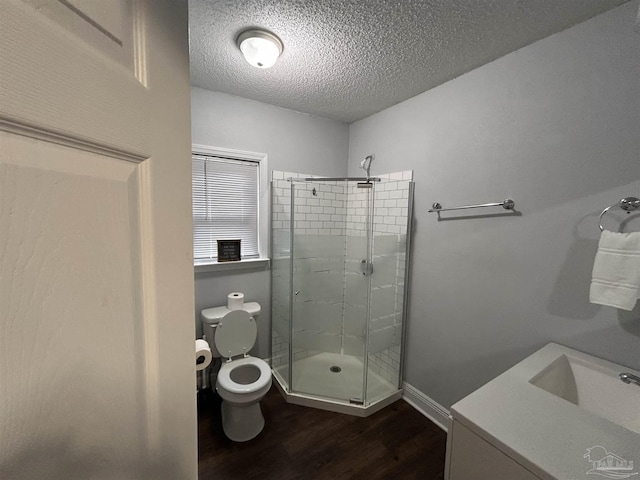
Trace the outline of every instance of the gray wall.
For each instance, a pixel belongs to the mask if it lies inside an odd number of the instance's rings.
[[[520,50],[425,93],[351,125],[349,174],[358,174],[357,162],[374,151],[373,173],[414,169],[416,185],[411,295],[405,380],[447,407],[548,342],[553,341],[640,369],[640,307],[629,313],[588,303],[590,275],[599,236],[598,216],[602,209],[626,195],[640,196],[640,35],[633,30],[639,2],[634,1]],[[442,214],[443,219],[462,215],[468,218],[438,222],[435,214],[426,213],[435,200],[447,206],[496,201],[513,197],[522,216],[488,216],[503,209]],[[639,215],[627,230],[640,230]]]
[[[192,143],[198,144],[264,153],[268,155],[269,169],[332,176],[346,175],[346,163],[348,152],[348,126],[343,123],[304,114],[254,101],[193,87],[192,92]],[[258,301],[264,310],[258,320],[258,342],[251,354],[261,357],[268,357],[270,353],[270,277],[268,268],[202,273],[195,274],[195,301],[197,334],[202,335],[198,318],[200,310],[207,307],[226,304],[226,294],[235,291],[244,292],[246,301]]]

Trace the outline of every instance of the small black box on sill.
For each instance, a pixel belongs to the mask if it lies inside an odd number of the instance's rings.
[[[236,240],[217,240],[217,250],[218,256],[217,261],[222,262],[241,261],[241,239]]]

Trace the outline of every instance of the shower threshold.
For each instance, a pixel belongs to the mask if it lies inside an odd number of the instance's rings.
[[[368,406],[364,405],[357,389],[348,388],[355,383],[349,379],[356,372],[353,357],[322,353],[299,361],[298,374],[294,377],[293,392],[287,392],[285,376],[287,372],[280,372],[281,368],[272,369],[276,385],[280,392],[288,403],[294,404],[362,417],[371,415],[401,398],[403,392],[377,374],[370,372],[370,383],[369,396],[372,400]],[[340,378],[344,373],[348,376]]]
[[[389,405],[402,398],[402,389],[396,391],[387,397],[378,400],[367,406],[350,403],[333,399],[329,399],[305,394],[291,393],[287,393],[280,375],[277,371],[273,370],[276,386],[287,403],[309,407],[345,414],[361,417],[367,417],[379,411]]]

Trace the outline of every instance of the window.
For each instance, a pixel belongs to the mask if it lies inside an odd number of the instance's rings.
[[[194,260],[196,265],[208,265],[217,263],[217,240],[234,239],[241,239],[241,257],[243,262],[265,257],[266,245],[266,226],[267,222],[266,209],[266,155],[193,145],[192,161]]]

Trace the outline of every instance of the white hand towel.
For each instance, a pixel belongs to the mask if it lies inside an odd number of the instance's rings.
[[[624,233],[611,232],[604,230],[601,236],[594,263],[590,293],[590,302],[618,308],[629,311],[633,309],[640,295],[640,232]]]

